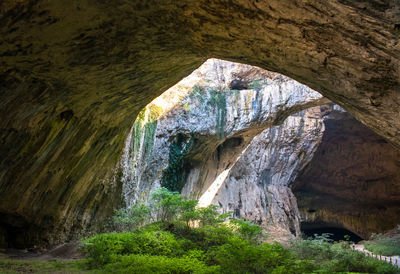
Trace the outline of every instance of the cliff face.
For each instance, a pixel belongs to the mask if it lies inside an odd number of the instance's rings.
[[[244,217],[265,227],[271,235],[283,239],[300,234],[300,227],[307,228],[330,226],[345,228],[365,238],[373,232],[383,232],[392,228],[399,222],[399,194],[400,154],[390,144],[357,121],[337,105],[329,104],[319,94],[288,78],[253,67],[214,59],[210,59],[191,75],[173,87],[143,110],[136,121],[127,140],[123,159],[123,193],[127,205],[146,200],[151,190],[161,186],[197,197],[201,206],[212,204],[220,206],[222,211],[232,211],[235,217]]]
[[[313,157],[314,153],[320,142],[324,131],[323,115],[330,107],[325,105],[321,107],[316,107],[305,110],[289,117],[279,126],[268,128],[254,138],[246,151],[232,169],[214,198],[213,203],[221,206],[226,211],[233,211],[235,217],[243,217],[263,225],[271,235],[281,238],[293,235],[300,235],[300,218],[296,199],[292,192],[290,184],[294,181],[300,171]]]
[[[296,176],[299,170],[310,160],[323,132],[322,116],[324,112],[319,106],[294,114],[302,109],[328,102],[316,92],[288,78],[253,67],[214,59],[210,59],[191,75],[179,83],[153,102],[143,110],[136,121],[128,138],[123,159],[124,169],[124,192],[125,200],[128,205],[141,199],[145,200],[152,189],[161,186],[199,197],[199,205],[206,206],[212,203],[222,206],[223,211],[234,211],[235,216],[241,216],[257,222],[272,230],[278,230],[282,233],[299,233],[299,217],[296,201],[288,185]]]
[[[9,230],[21,229],[25,235],[21,241],[26,245],[43,241],[50,244],[61,241],[92,224],[99,224],[119,202],[120,186],[118,177],[114,179],[114,169],[120,158],[131,123],[142,108],[168,88],[190,73],[210,56],[251,64],[282,73],[306,84],[345,108],[355,117],[399,147],[399,85],[399,2],[390,0],[374,1],[315,0],[227,1],[172,1],[168,0],[132,1],[85,1],[5,0],[0,2],[0,155],[0,209],[2,224]]]
[[[325,118],[325,131],[320,144],[311,161],[296,179],[293,185],[294,190],[305,227],[315,227],[327,225],[345,228],[367,239],[374,232],[385,232],[397,226],[400,221],[400,152],[380,137],[347,114],[342,112],[334,112]]]

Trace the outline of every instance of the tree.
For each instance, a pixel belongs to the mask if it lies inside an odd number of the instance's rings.
[[[113,222],[115,226],[118,231],[129,231],[144,225],[150,215],[150,209],[144,204],[139,203],[132,206],[133,207],[123,208],[115,211],[113,218]]]
[[[177,192],[170,192],[167,188],[163,187],[156,190],[152,194],[151,201],[154,212],[155,210],[157,220],[164,222],[170,222],[174,220],[177,216],[180,210],[183,201],[183,197]]]

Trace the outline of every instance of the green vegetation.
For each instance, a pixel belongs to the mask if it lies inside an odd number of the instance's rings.
[[[20,260],[0,260],[0,273],[8,274],[19,273],[87,273],[91,272],[95,273],[95,271],[83,270],[86,266],[85,263],[87,262],[84,260],[78,260],[58,261],[54,261],[50,262],[44,261]]]
[[[109,273],[336,273],[341,272],[396,273],[396,269],[389,264],[365,256],[359,252],[351,250],[349,242],[332,244],[325,235],[311,239],[303,240],[299,239],[293,242],[289,249],[277,244],[266,243],[261,227],[242,219],[238,220],[225,221],[227,216],[218,214],[217,207],[213,206],[206,208],[196,208],[197,201],[185,198],[176,192],[169,192],[165,187],[153,193],[147,210],[143,210],[144,205],[138,205],[136,209],[154,217],[155,222],[143,226],[141,222],[136,222],[137,215],[133,214],[134,222],[137,227],[130,227],[130,232],[101,234],[83,240],[83,250],[87,255],[86,267],[93,271]],[[116,223],[122,221],[117,213]]]
[[[138,115],[137,119],[135,120],[134,125],[133,139],[134,145],[133,154],[136,155],[139,151],[141,144],[143,147],[144,159],[149,159],[150,155],[151,155],[154,143],[154,139],[157,126],[158,119],[162,112],[162,110],[159,106],[151,105],[142,110]],[[143,145],[142,142],[142,137],[143,139]]]
[[[351,249],[350,242],[345,241],[345,242],[334,243],[329,238],[329,234],[324,234],[320,235],[315,235],[315,239],[298,239],[292,242],[290,249],[300,260],[313,260],[313,266],[316,271],[313,273],[337,273],[350,272],[373,273],[398,273],[398,269],[389,264],[367,256],[360,252]]]
[[[189,94],[189,98],[193,100],[195,98],[199,100],[201,104],[205,102],[205,97],[206,89],[202,86],[196,86],[198,85],[194,86],[192,90]]]
[[[219,140],[223,140],[224,138],[224,134],[226,118],[226,92],[224,91],[217,91],[212,89],[210,90],[209,91],[210,95],[210,99],[208,103],[215,109],[216,109],[216,131],[217,139]]]
[[[252,89],[259,90],[261,89],[263,84],[265,84],[260,80],[255,80],[253,81],[248,84],[248,88]]]
[[[220,88],[219,90],[211,89],[207,89],[201,86],[194,86],[192,90],[189,95],[190,100],[195,98],[199,100],[201,104],[205,103],[210,107],[216,111],[216,132],[218,140],[224,140],[224,134],[226,115],[226,92],[235,92],[235,94],[239,94],[241,92],[238,90],[231,90],[231,91],[227,88]],[[184,106],[185,110],[190,108]],[[207,103],[206,101],[207,97],[208,98]],[[208,97],[206,96],[208,92]]]
[[[148,217],[150,213],[150,209],[146,205],[142,204],[137,204],[127,208],[123,208],[116,211],[113,217],[114,228],[118,231],[129,231],[135,228],[143,226],[146,221],[148,221]]]
[[[186,181],[188,175],[184,168],[184,158],[191,148],[193,143],[193,136],[189,140],[182,134],[178,134],[176,140],[170,144],[169,159],[168,167],[163,171],[163,175],[161,181],[161,185],[171,191],[181,191]]]
[[[389,237],[386,237],[381,234],[375,234],[375,233],[371,236],[372,240],[370,241],[366,241],[364,244],[365,248],[370,251],[376,254],[380,255],[389,256],[400,255],[400,242],[396,240]]]

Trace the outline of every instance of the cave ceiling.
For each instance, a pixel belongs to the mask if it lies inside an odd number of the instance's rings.
[[[47,239],[58,231],[65,235],[108,213],[117,202],[113,197],[120,187],[117,180],[110,180],[113,175],[132,121],[142,107],[203,63],[209,56],[254,65],[284,74],[309,86],[343,107],[356,118],[399,148],[400,140],[400,1],[386,0],[357,1],[337,0],[273,0],[269,1],[223,0],[170,1],[164,0],[133,1],[119,0],[108,1],[96,0],[47,1],[43,0],[5,0],[0,3],[0,159],[0,212],[26,226],[48,228],[48,235],[40,229],[41,235]]]

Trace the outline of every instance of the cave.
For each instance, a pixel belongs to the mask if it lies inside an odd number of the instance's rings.
[[[400,221],[400,152],[384,139],[363,125],[352,117],[348,113],[333,111],[324,119],[325,131],[320,144],[311,160],[294,181],[292,185],[293,192],[296,197],[302,221],[302,228],[307,235],[309,229],[321,229],[331,227],[346,229],[364,239],[368,239],[372,233],[384,233],[397,226]]]
[[[0,54],[1,58],[0,75],[0,213],[9,216],[20,216],[24,221],[23,230],[30,244],[54,245],[86,232],[99,230],[115,208],[124,203],[121,192],[124,175],[119,164],[132,122],[149,102],[198,67],[210,56],[253,65],[281,73],[308,85],[339,105],[379,135],[382,140],[400,148],[400,108],[399,2],[386,0],[378,1],[267,1],[181,1],[177,3],[169,1],[81,1],[8,0],[0,2]],[[398,188],[388,185],[387,190],[393,194],[387,202],[382,203],[380,197],[374,197],[373,202],[365,201],[368,207],[376,208],[377,216],[396,206]],[[368,188],[386,178],[369,176],[362,185]],[[246,87],[244,81],[231,86],[240,90]],[[258,182],[260,186],[272,187],[267,179]],[[223,150],[219,159],[229,159],[229,155]],[[5,231],[14,226],[8,222],[4,226]]]
[[[328,223],[309,223],[303,222],[301,225],[301,230],[304,238],[314,238],[315,240],[316,235],[320,236],[326,234],[329,239],[336,242],[345,241],[349,241],[355,243],[365,240],[356,234],[351,231],[341,227],[333,226]]]

